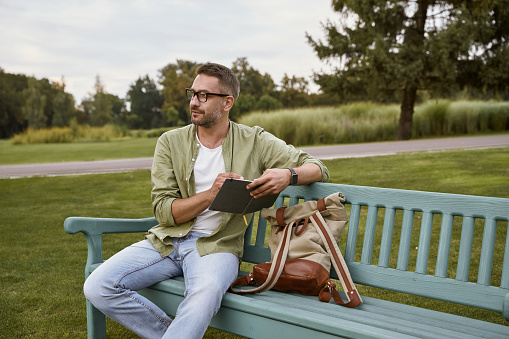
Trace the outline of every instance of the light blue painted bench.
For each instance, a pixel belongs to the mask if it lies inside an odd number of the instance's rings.
[[[275,207],[285,204],[293,205],[304,199],[318,199],[338,191],[343,192],[347,199],[346,206],[351,216],[345,240],[340,245],[354,281],[358,286],[365,285],[495,311],[509,321],[509,199],[330,184],[316,183],[308,186],[289,186],[279,197]],[[315,297],[269,291],[261,294],[243,296],[227,293],[218,314],[213,318],[212,327],[252,338],[328,338],[333,337],[366,338],[509,338],[509,326],[506,326],[363,296],[364,303],[354,309],[319,302]],[[65,221],[65,231],[71,234],[83,231],[88,243],[88,257],[85,269],[86,276],[103,261],[102,250],[102,234],[115,233],[144,232],[158,223],[154,218],[134,220],[71,217]],[[183,280],[179,279],[161,282],[141,292],[173,316],[184,295]],[[244,261],[254,263],[269,261],[270,250],[264,245],[266,221],[261,218],[256,228],[252,222],[246,234]],[[87,301],[88,338],[106,338],[105,317]]]

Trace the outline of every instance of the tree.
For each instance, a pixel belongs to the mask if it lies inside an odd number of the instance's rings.
[[[247,58],[239,58],[233,62],[232,70],[239,80],[241,92],[244,95],[252,95],[257,101],[264,95],[269,95],[273,96],[276,91],[276,86],[270,75],[266,73],[263,76],[260,72],[249,65]]]
[[[59,127],[69,126],[71,120],[75,115],[75,104],[73,96],[70,94],[65,92],[65,84],[62,78],[62,83],[54,83],[53,86],[57,93],[53,99],[53,112],[52,125]]]
[[[46,104],[46,96],[41,93],[41,86],[35,78],[31,77],[28,80],[28,88],[24,90],[25,100],[25,105],[23,109],[24,115],[27,121],[30,128],[37,129],[46,128],[47,117],[44,113],[44,109]]]
[[[326,60],[334,70],[334,74],[315,74],[315,81],[325,93],[340,94],[345,101],[363,98],[378,100],[385,98],[401,98],[401,112],[396,139],[407,139],[411,138],[412,120],[417,91],[426,89],[436,96],[443,96],[460,89],[468,87],[507,93],[509,86],[509,25],[506,19],[509,15],[509,7],[501,0],[473,1],[454,0],[446,1],[434,0],[392,1],[382,0],[359,1],[353,0],[332,0],[333,9],[341,15],[337,25],[330,21],[323,25],[326,35],[326,42],[316,41],[307,34],[308,41],[321,60]]]
[[[95,84],[94,88],[96,93],[88,100],[84,100],[88,106],[89,119],[90,125],[95,126],[102,126],[113,121],[112,111],[113,103],[109,99],[107,95],[104,90],[104,86],[102,83],[99,75],[97,75]]]
[[[271,96],[267,94],[261,97],[256,104],[254,108],[255,110],[264,111],[271,111],[280,109],[284,108],[280,101]]]
[[[108,93],[105,93],[105,95],[107,100],[111,104],[111,108],[110,113],[112,117],[113,123],[119,125],[123,123],[128,113],[127,110],[126,105],[126,101],[116,95]]]
[[[280,100],[284,107],[292,108],[308,106],[311,101],[309,94],[308,86],[308,82],[305,78],[292,76],[291,78],[285,73],[283,78],[281,82]]]
[[[24,102],[24,97],[23,92],[28,86],[28,78],[24,75],[18,75],[6,73],[0,67],[0,138],[8,138],[14,135],[14,134],[22,132],[25,127],[26,129],[26,121],[23,114]]]
[[[196,75],[196,70],[200,64],[191,61],[177,60],[176,64],[170,63],[160,70],[160,84],[163,86],[162,93],[164,100],[162,107],[162,114],[170,119],[174,119],[168,122],[173,126],[175,126],[190,123],[189,107],[189,103],[184,90],[191,87]],[[175,119],[175,110],[178,111],[178,117]]]
[[[130,85],[130,88],[127,94],[127,99],[130,103],[129,125],[133,128],[138,128],[147,129],[160,126],[153,126],[152,122],[155,118],[162,119],[161,110],[164,99],[157,87],[155,82],[146,75],[144,78],[140,77],[135,83]]]
[[[241,93],[238,98],[235,102],[234,105],[230,111],[229,115],[230,119],[234,120],[235,121],[241,116],[251,111],[255,108],[256,102],[256,100],[254,96],[250,94],[245,94]]]

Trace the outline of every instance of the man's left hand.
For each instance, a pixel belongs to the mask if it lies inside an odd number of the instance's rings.
[[[261,176],[248,185],[247,184],[247,189],[257,188],[250,193],[254,198],[258,198],[265,195],[274,194],[278,194],[286,188],[290,184],[291,176],[291,172],[287,169],[267,169]]]

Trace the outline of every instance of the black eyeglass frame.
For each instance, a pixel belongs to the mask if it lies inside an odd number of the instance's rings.
[[[224,97],[231,96],[228,94],[212,93],[201,91],[197,92],[193,90],[190,88],[186,88],[186,95],[189,101],[193,101],[192,100],[196,95],[197,97],[199,102],[203,102],[201,103],[207,102],[209,94],[210,95],[212,95]],[[199,95],[205,95],[205,101],[201,101]],[[189,96],[189,93],[192,93],[192,96]]]

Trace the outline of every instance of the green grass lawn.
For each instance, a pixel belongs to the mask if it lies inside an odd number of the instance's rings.
[[[88,142],[41,144],[19,145],[13,145],[7,140],[0,140],[0,165],[15,164],[41,163],[71,161],[86,161],[112,159],[132,158],[143,157],[153,157],[154,149],[158,138],[138,138],[134,139],[127,139],[99,142]]]
[[[144,170],[125,173],[76,176],[0,179],[0,338],[86,338],[86,322],[85,305],[82,289],[86,256],[86,243],[83,235],[67,235],[63,229],[63,221],[70,216],[113,217],[142,218],[153,215],[150,200],[150,171]],[[339,159],[325,162],[331,171],[331,182],[348,184],[492,196],[509,198],[509,148],[432,152],[365,158]],[[508,325],[499,314],[416,297],[358,286],[361,294],[419,305],[426,307]],[[141,239],[141,235],[107,235],[104,242],[105,258],[133,242]],[[133,334],[115,323],[108,321],[108,338],[137,338]],[[210,329],[205,338],[239,338],[235,336]],[[146,156],[151,156],[155,139],[148,139]],[[104,151],[97,144],[93,146],[90,155]],[[502,262],[495,262],[494,267],[500,267]],[[53,161],[60,161],[56,154]]]

